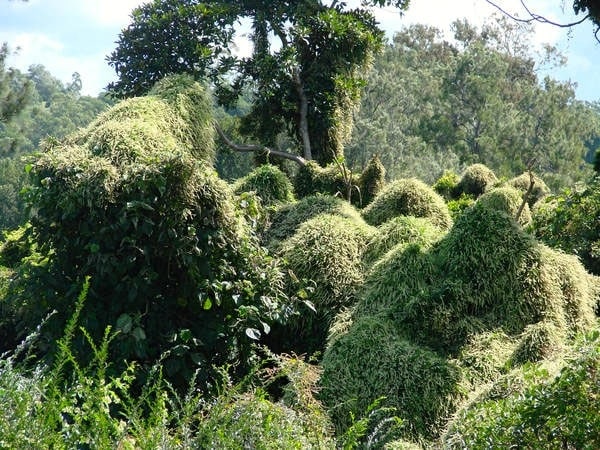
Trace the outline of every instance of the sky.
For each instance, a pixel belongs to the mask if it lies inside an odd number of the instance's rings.
[[[83,83],[82,94],[95,96],[111,81],[116,80],[116,74],[106,61],[106,57],[115,49],[119,32],[129,24],[131,10],[145,0],[31,0],[24,2],[17,0],[0,0],[0,42],[7,42],[16,53],[9,58],[8,65],[24,71],[32,64],[43,64],[51,74],[65,82],[70,81],[73,73],[78,71]],[[566,67],[553,70],[550,74],[553,78],[577,83],[576,94],[580,100],[600,101],[600,84],[597,79],[600,72],[600,45],[594,38],[592,24],[588,21],[569,30],[549,25],[535,25],[534,44],[548,43],[556,46],[569,58]],[[470,22],[479,25],[496,11],[486,0],[412,0],[407,12],[401,17],[394,8],[375,9],[374,14],[389,37],[405,26],[416,23],[425,23],[449,32],[450,23],[457,19],[467,18]],[[530,9],[556,22],[566,23],[574,19],[571,0],[524,0]],[[512,14],[524,17],[525,13],[520,0],[498,0],[495,2]],[[248,45],[240,35],[237,47],[243,51]]]

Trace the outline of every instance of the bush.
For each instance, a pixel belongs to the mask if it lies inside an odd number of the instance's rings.
[[[548,196],[551,192],[549,188],[543,180],[534,174],[533,178],[534,182],[534,186],[527,201],[530,208],[539,201]],[[509,180],[506,184],[515,188],[522,192],[523,194],[527,192],[530,186],[530,177],[529,173],[524,173],[519,176]]]
[[[378,226],[397,216],[411,216],[428,218],[434,225],[444,230],[449,228],[452,222],[448,209],[442,198],[424,183],[416,179],[402,179],[389,184],[362,212],[364,218],[371,225]]]
[[[299,279],[313,280],[315,289],[309,297],[317,313],[307,309],[299,316],[291,318],[289,324],[282,331],[283,336],[279,338],[276,332],[271,339],[279,342],[279,351],[302,353],[312,353],[323,349],[329,327],[335,316],[342,308],[351,306],[355,300],[356,292],[364,280],[364,270],[362,264],[362,258],[366,245],[374,230],[362,221],[356,221],[346,218],[329,214],[322,214],[302,224],[291,238],[283,242],[279,254],[287,263],[287,265]]]
[[[561,194],[547,199],[538,203],[534,209],[533,220],[533,228],[535,235],[547,244],[578,256],[588,270],[596,275],[600,275],[600,228],[596,226],[600,211],[600,178],[595,178],[586,185],[566,190]]]
[[[374,155],[369,161],[360,176],[358,183],[360,189],[362,202],[361,206],[363,207],[371,203],[376,196],[382,191],[385,185],[385,179],[386,171],[378,156]]]
[[[21,325],[26,334],[52,309],[58,310],[43,331],[43,341],[54,342],[72,308],[73,290],[85,276],[91,275],[89,299],[82,314],[82,324],[96,340],[109,324],[120,331],[113,349],[112,361],[136,360],[148,363],[164,355],[166,375],[182,383],[199,367],[202,378],[210,377],[213,365],[234,361],[243,363],[251,356],[252,338],[257,338],[278,315],[284,281],[276,263],[260,248],[238,209],[229,186],[199,156],[209,159],[212,154],[212,119],[203,115],[209,99],[199,85],[185,85],[180,95],[169,80],[160,83],[153,92],[164,96],[168,101],[156,96],[126,100],[100,116],[95,122],[62,145],[55,145],[39,156],[32,166],[33,184],[28,199],[37,212],[32,222],[34,240],[47,266],[39,269],[33,262],[23,268],[15,286],[12,301],[22,305]]]
[[[282,203],[289,203],[295,201],[292,184],[284,173],[278,167],[271,165],[262,165],[257,168],[244,177],[236,181],[233,187],[235,193],[239,195],[242,193],[253,191],[260,197],[262,205],[266,207],[275,206]]]
[[[362,407],[382,395],[387,395],[387,405],[404,411],[407,399],[423,399],[423,409],[410,409],[411,415],[400,414],[401,418],[413,424],[410,438],[433,439],[444,426],[444,420],[462,400],[461,393],[479,388],[510,367],[560,351],[575,334],[589,329],[596,322],[593,309],[598,293],[597,280],[587,273],[576,258],[550,249],[534,240],[507,214],[477,202],[459,217],[451,230],[439,241],[429,247],[417,244],[398,245],[378,261],[368,275],[350,319],[346,317],[343,324],[338,324],[324,355],[322,385],[325,405],[334,410],[335,424],[343,427],[348,413],[359,414]],[[441,378],[417,371],[415,376],[398,368],[415,355],[423,359],[423,364],[434,364]],[[383,353],[388,340],[395,345],[394,352]],[[399,385],[404,390],[396,394]]]
[[[447,201],[453,199],[459,182],[459,176],[455,172],[451,171],[444,171],[443,175],[432,185],[433,189]]]
[[[456,187],[454,197],[458,197],[463,193],[477,198],[488,190],[491,189],[498,180],[494,172],[483,164],[473,164],[465,169]]]
[[[274,403],[266,398],[259,390],[253,393],[240,395],[226,402],[221,397],[211,408],[201,425],[196,442],[201,448],[228,449],[244,448],[261,449],[335,449],[334,440],[325,434],[320,434],[321,430],[315,430],[308,417],[280,403]]]
[[[512,218],[516,218],[517,213],[523,202],[523,194],[516,189],[509,187],[501,187],[499,188],[495,188],[483,194],[478,198],[477,202],[483,206],[500,211],[504,212]],[[526,203],[523,208],[518,221],[524,227],[531,224],[532,218],[528,204]]]
[[[374,263],[394,247],[399,244],[408,244],[415,243],[421,245],[427,245],[432,243],[441,238],[446,233],[435,226],[427,218],[418,218],[410,216],[398,216],[386,222],[378,227],[377,232],[369,241],[364,256],[364,262],[367,267]]]
[[[444,448],[488,448],[490,443],[499,448],[537,448],[541,449],[572,448],[592,449],[600,446],[600,439],[597,431],[600,427],[600,410],[597,398],[600,393],[600,348],[598,344],[598,332],[590,335],[574,357],[570,358],[557,376],[552,376],[545,369],[535,366],[528,366],[524,372],[525,386],[499,398],[489,398],[477,403],[458,414],[444,439]]]
[[[313,195],[302,199],[294,203],[280,206],[273,214],[271,226],[265,234],[270,247],[275,247],[282,241],[292,236],[301,224],[314,217],[321,214],[332,214],[351,219],[360,222],[364,221],[359,212],[351,205],[347,202],[339,198],[328,195]]]
[[[428,349],[407,341],[387,317],[363,316],[354,323],[348,333],[337,340],[335,344],[327,349],[323,359],[320,397],[327,407],[338,432],[344,431],[350,424],[352,416],[358,417],[376,399],[384,396],[383,405],[395,408],[394,413],[404,421],[406,434],[411,437],[431,436],[441,429],[444,419],[454,410],[456,403],[461,396],[458,390],[460,371],[443,357]]]
[[[306,165],[302,166],[298,171],[294,180],[294,186],[296,194],[300,198],[316,194],[321,194],[338,195],[344,198],[347,189],[343,175],[338,165],[332,164],[325,167],[321,167],[314,161],[308,161]],[[359,181],[357,176],[353,175],[350,181],[351,185],[355,186],[359,186]],[[359,196],[355,189],[352,193],[352,198],[358,203]]]

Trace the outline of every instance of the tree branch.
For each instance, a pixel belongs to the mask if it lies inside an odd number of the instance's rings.
[[[257,151],[291,160],[302,166],[306,165],[307,160],[298,155],[286,152],[271,149],[265,146],[250,144],[237,144],[230,140],[225,134],[217,122],[215,122],[214,125],[216,131],[227,146],[236,151],[241,152],[255,152]]]
[[[531,24],[529,23],[535,22],[548,24],[562,28],[569,28],[573,27],[582,23],[586,20],[590,18],[589,14],[579,20],[573,22],[567,23],[560,23],[552,21],[538,14],[532,12],[526,4],[524,0],[521,0],[521,4],[529,16],[529,18],[520,18],[509,13],[500,6],[491,0],[484,0],[489,4],[497,9],[503,14],[513,20],[518,22]]]

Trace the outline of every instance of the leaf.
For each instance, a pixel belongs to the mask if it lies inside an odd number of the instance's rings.
[[[212,307],[212,300],[211,302],[210,298],[206,298],[203,304],[203,309],[206,310],[210,310]]]
[[[118,317],[116,325],[118,330],[119,330],[124,333],[127,334],[131,331],[133,323],[132,317],[128,314],[124,313]]]
[[[139,327],[134,328],[132,332],[133,337],[138,341],[144,340],[146,339],[146,335],[144,331],[141,327],[137,326]]]
[[[245,332],[248,337],[254,340],[259,340],[261,336],[261,334],[259,330],[254,328],[246,328]]]
[[[265,334],[269,334],[271,329],[270,330],[270,326],[265,322],[261,321],[261,324],[263,328]]]
[[[308,300],[304,300],[303,302],[305,305],[306,306],[315,313],[317,312],[315,307],[313,303],[312,302]]]

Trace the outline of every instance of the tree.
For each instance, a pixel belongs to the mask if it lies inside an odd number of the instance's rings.
[[[258,139],[263,146],[273,146],[282,132],[286,132],[302,150],[302,157],[307,160],[315,159],[323,165],[333,161],[342,154],[342,146],[350,135],[353,112],[365,82],[364,75],[374,53],[382,47],[383,35],[372,14],[366,8],[349,10],[344,2],[333,1],[328,5],[318,0],[286,1],[245,0],[241,1],[222,0],[201,3],[195,0],[156,0],[134,10],[132,24],[120,34],[117,49],[107,58],[120,78],[108,88],[119,97],[139,95],[168,73],[189,73],[198,79],[207,78],[213,85],[220,104],[232,107],[243,92],[250,90],[254,98],[252,109],[243,119],[241,131],[250,138]],[[232,54],[235,25],[244,18],[251,21],[252,56],[238,57]],[[371,0],[372,5],[393,5],[401,9],[408,6],[407,0]]]
[[[589,151],[590,142],[600,131],[599,115],[592,107],[576,100],[573,85],[549,79],[539,80],[537,75],[538,63],[531,54],[529,42],[531,28],[501,17],[496,23],[487,23],[480,30],[464,20],[454,23],[454,43],[442,40],[439,30],[418,26],[411,27],[397,34],[382,56],[377,58],[355,124],[355,133],[346,151],[350,164],[361,166],[372,151],[377,151],[392,178],[417,175],[431,183],[447,169],[459,171],[469,164],[483,163],[501,176],[512,177],[523,172],[533,158],[536,162],[534,168],[554,189],[585,178],[592,169],[583,159]],[[549,46],[543,62],[560,64],[563,58]]]
[[[0,48],[0,124],[6,123],[20,112],[27,105],[31,91],[31,84],[18,78],[18,73],[15,69],[6,67],[6,60],[9,54],[8,44],[4,43]]]

